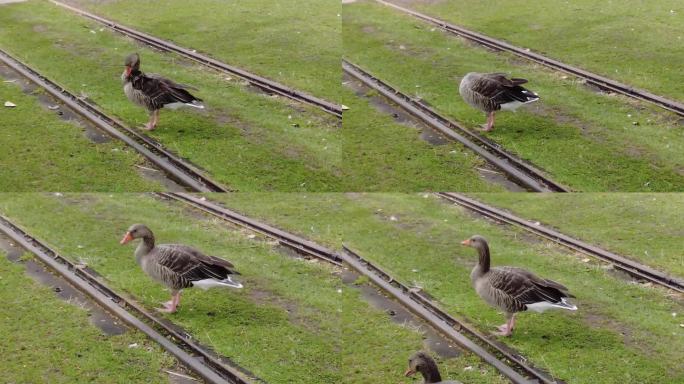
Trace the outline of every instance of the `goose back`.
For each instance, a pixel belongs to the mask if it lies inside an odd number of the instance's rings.
[[[188,246],[175,244],[167,244],[154,247],[140,259],[140,264],[144,272],[154,279],[175,290],[191,287],[195,282],[207,279],[223,280],[232,274],[239,274],[234,268],[233,264],[221,258],[205,255],[196,249]]]
[[[536,94],[521,86],[521,84],[528,83],[526,79],[515,78],[509,79],[502,73],[490,73],[492,74],[470,72],[461,81],[459,88],[459,93],[466,103],[477,109],[487,112],[496,111],[502,109],[514,109],[518,106],[538,99],[539,98]]]

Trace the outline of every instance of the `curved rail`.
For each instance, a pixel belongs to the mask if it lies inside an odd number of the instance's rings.
[[[339,253],[298,236],[236,213],[205,198],[182,193],[159,193],[160,196],[185,203],[201,211],[262,234],[306,256],[320,259],[338,266],[347,265],[366,277],[382,290],[391,296],[431,326],[455,342],[477,355],[516,384],[529,383],[560,384],[564,383],[530,364],[525,357],[504,344],[488,338],[463,321],[451,316],[424,294],[408,287],[381,269],[345,247],[343,252]]]
[[[164,148],[159,142],[128,127],[114,118],[110,117],[93,105],[67,91],[64,87],[60,86],[27,65],[14,58],[0,48],[0,60],[15,71],[32,82],[39,86],[79,115],[90,122],[108,135],[125,143],[162,170],[171,178],[192,191],[205,192],[228,192],[233,191],[213,180],[193,165],[180,157]]]
[[[457,193],[440,193],[436,195],[487,217],[516,226],[520,228],[578,252],[611,263],[617,269],[624,271],[634,277],[654,283],[679,292],[684,293],[684,280],[671,276],[645,265],[574,238],[534,222],[523,219],[500,209],[485,204]]]
[[[259,76],[234,66],[225,63],[187,48],[182,47],[169,41],[158,38],[88,12],[55,0],[50,0],[54,4],[100,23],[111,29],[138,41],[164,51],[173,52],[206,66],[242,78],[258,88],[270,93],[278,94],[293,100],[315,106],[322,110],[339,118],[342,118],[342,107],[330,102]]]
[[[347,60],[343,60],[343,69],[347,73],[392,101],[407,112],[451,139],[459,142],[504,172],[507,176],[518,184],[532,191],[539,192],[569,192],[570,189],[552,180],[542,171],[505,150],[498,144],[478,134],[472,132],[463,126],[440,115],[428,106],[417,101]]]
[[[490,37],[447,22],[383,0],[376,0],[377,2],[408,14],[442,28],[446,31],[495,50],[506,51],[544,66],[570,74],[602,89],[621,94],[633,98],[652,103],[684,117],[684,104],[646,91],[567,64],[520,47]]]
[[[102,307],[132,327],[142,332],[179,360],[184,365],[209,383],[224,384],[250,384],[264,381],[254,377],[245,370],[217,355],[192,339],[191,335],[186,332],[180,327],[166,320],[158,318],[136,303],[118,294],[101,281],[89,268],[80,268],[4,217],[0,215],[0,230],[22,247],[34,255],[44,264],[64,278],[72,285],[90,297]]]

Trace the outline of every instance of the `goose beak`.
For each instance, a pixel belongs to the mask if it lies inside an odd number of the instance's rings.
[[[415,371],[410,368],[409,368],[404,372],[404,376],[407,377],[413,376],[413,375],[417,372]]]
[[[461,242],[461,244],[465,246],[471,246],[471,240],[469,239],[467,239]]]
[[[120,242],[122,245],[127,243],[132,240],[133,240],[133,237],[130,232],[126,232],[126,233]]]

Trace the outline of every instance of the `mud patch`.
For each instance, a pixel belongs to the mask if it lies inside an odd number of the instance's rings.
[[[26,274],[39,283],[52,289],[59,298],[73,305],[80,307],[88,312],[90,322],[99,329],[106,335],[119,335],[125,333],[128,329],[119,320],[108,313],[88,299],[84,294],[77,290],[62,278],[47,271],[42,265],[32,259],[21,262],[21,258],[25,251],[17,246],[8,238],[4,235],[0,233],[0,250],[7,252],[7,259],[13,262],[22,264],[26,269]]]
[[[320,328],[318,324],[307,318],[301,312],[299,308],[299,304],[293,301],[285,299],[270,291],[263,290],[256,288],[252,288],[249,292],[249,296],[252,301],[258,304],[263,304],[280,308],[286,312],[290,322],[304,327],[315,332],[319,332]]]
[[[596,308],[592,308],[590,305],[585,303],[582,311],[584,315],[583,319],[584,323],[593,328],[607,329],[614,332],[622,337],[624,344],[630,348],[638,351],[652,358],[656,357],[656,353],[649,346],[634,338],[634,331],[628,326],[619,322],[616,320],[605,316],[599,313]]]
[[[373,286],[366,284],[355,284],[360,275],[355,272],[346,269],[339,274],[345,284],[353,289],[360,291],[362,298],[374,307],[386,313],[392,321],[405,327],[415,330],[423,335],[424,343],[424,347],[436,353],[441,357],[446,359],[458,357],[464,352],[452,342],[434,330],[410,312],[397,302],[385,296]]]

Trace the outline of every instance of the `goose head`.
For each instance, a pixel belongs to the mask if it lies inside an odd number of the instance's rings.
[[[142,238],[152,238],[153,236],[152,231],[148,227],[143,224],[134,224],[129,228],[120,242],[122,245],[127,243],[135,239]]]
[[[462,245],[474,248],[478,250],[485,249],[483,248],[487,247],[487,242],[484,237],[483,237],[479,235],[474,235],[469,238],[461,242]]]
[[[408,367],[404,374],[407,377],[413,376],[416,372],[420,372],[424,378],[426,383],[437,383],[441,381],[441,377],[434,359],[424,352],[418,351],[409,358]]]
[[[126,57],[125,62],[125,70],[121,77],[126,79],[130,77],[132,72],[136,72],[139,71],[140,65],[140,59],[138,53],[132,53]]]

